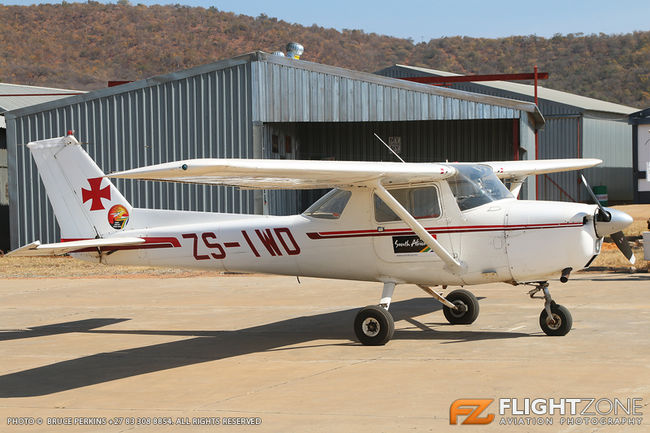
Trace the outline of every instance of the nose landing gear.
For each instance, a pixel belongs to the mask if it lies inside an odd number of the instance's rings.
[[[550,294],[548,281],[536,283],[538,284],[529,292],[530,298],[539,298],[545,300],[544,308],[540,314],[539,322],[541,328],[546,335],[553,336],[564,336],[571,330],[572,324],[572,316],[567,308],[554,302]],[[534,295],[539,291],[543,291],[543,297]]]

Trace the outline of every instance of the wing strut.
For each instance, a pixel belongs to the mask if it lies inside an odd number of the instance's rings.
[[[510,191],[516,199],[518,196],[522,187],[524,180],[525,182],[525,177],[514,177],[516,178],[508,179],[504,179],[510,181]]]
[[[429,233],[379,182],[374,183],[375,192],[393,212],[427,244],[449,267],[453,272],[458,272],[463,269],[463,265],[457,260]]]

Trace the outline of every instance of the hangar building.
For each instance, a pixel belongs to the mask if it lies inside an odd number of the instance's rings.
[[[633,130],[633,162],[634,174],[635,202],[640,203],[650,203],[650,108],[633,113],[629,117],[629,122],[632,126]]]
[[[32,241],[53,242],[59,239],[58,227],[34,165],[24,142],[64,135],[71,128],[104,172],[109,172],[182,159],[207,157],[377,160],[394,161],[394,156],[372,136],[377,132],[409,162],[505,160],[533,154],[534,131],[544,125],[544,119],[533,103],[426,85],[258,52],[183,71],[6,112],[11,226],[11,244],[14,248]],[[118,180],[117,186],[135,207],[145,207],[247,213],[288,214],[303,211],[315,198],[314,192],[278,191],[240,191],[233,188]],[[524,194],[529,194],[535,187],[533,178],[525,187]]]
[[[4,113],[8,111],[55,100],[67,97],[71,94],[81,92],[72,90],[0,83],[0,251],[8,251],[10,247],[8,174],[7,157],[6,124]]]
[[[616,202],[632,201],[634,197],[633,169],[632,128],[628,123],[628,116],[639,109],[585,97],[538,86],[538,106],[546,121],[546,125],[539,133],[539,159],[562,158],[591,157],[603,159],[604,163],[597,167],[585,171],[585,175],[592,187],[605,186],[610,200]],[[581,185],[578,172],[570,172],[549,174],[538,177],[539,186],[538,199],[545,200],[588,202],[588,193]],[[534,101],[534,86],[504,81],[490,81],[488,82],[464,82],[451,84],[451,88],[477,93],[525,101]],[[379,75],[399,78],[432,76],[441,77],[459,75],[443,71],[403,65],[395,65],[377,72]],[[534,159],[533,155],[524,159]]]

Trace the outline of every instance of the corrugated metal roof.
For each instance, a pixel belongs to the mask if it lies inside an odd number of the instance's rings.
[[[519,118],[522,112],[535,114],[535,105],[529,102],[524,103],[482,94],[470,94],[456,90],[452,93],[438,87],[419,86],[417,90],[402,87],[402,81],[370,75],[354,78],[344,75],[340,70],[314,71],[304,68],[293,61],[279,58],[282,64],[271,58],[263,62],[257,62],[254,77],[260,88],[261,104],[253,104],[258,108],[256,120],[268,122],[360,122],[387,121]]]
[[[538,98],[569,105],[585,110],[628,115],[639,110],[638,108],[631,107],[560,91],[543,87],[538,85]],[[488,82],[476,82],[475,84],[524,95],[531,97],[534,96],[534,86],[506,81],[492,81]],[[426,68],[404,65],[396,65],[397,67],[409,69],[427,74],[439,76],[456,76],[461,75],[453,73]]]
[[[169,74],[153,77],[119,86],[98,90],[82,95],[74,96],[69,100],[63,102],[55,101],[37,106],[12,111],[8,116],[12,118],[49,110],[77,103],[86,102],[144,88],[157,86],[162,83],[179,81],[203,74],[226,69],[242,64],[257,62],[280,66],[286,66],[299,70],[320,74],[338,77],[380,85],[392,88],[449,98],[527,112],[533,117],[538,128],[543,127],[544,119],[538,109],[533,103],[500,97],[473,93],[460,90],[433,86],[385,77],[370,73],[360,72],[337,67],[272,55],[261,51],[257,51],[240,56]],[[254,116],[256,121],[269,119],[257,119],[257,111]]]
[[[0,83],[0,113],[60,99],[69,97],[71,93],[87,93],[82,91],[65,89],[42,87],[24,85],[20,85],[4,83]],[[52,94],[64,94],[59,96]]]
[[[467,113],[473,112],[469,118],[483,118],[490,117],[485,112],[503,108],[507,110],[516,110],[529,113],[535,120],[536,127],[541,128],[544,124],[544,119],[535,103],[496,96],[481,94],[400,80],[375,74],[355,71],[343,68],[277,56],[258,51],[250,54],[250,61],[257,61],[266,66],[264,71],[275,89],[288,86],[299,90],[303,85],[299,71],[320,76],[308,84],[313,87],[311,94],[291,95],[298,107],[300,97],[309,102],[318,101],[319,95],[334,92],[340,96],[339,107],[329,107],[329,113],[324,112],[309,121],[336,121],[338,116],[351,109],[358,111],[357,118],[341,119],[337,120],[417,120],[400,117],[400,108],[390,106],[390,102],[396,99],[395,95],[402,94],[397,98],[419,108],[434,101],[456,100],[458,110]],[[384,110],[392,111],[388,119],[384,113],[369,113],[369,107],[341,106],[353,98],[364,99],[368,101],[385,101]],[[283,67],[294,69],[295,73],[283,74],[279,71]],[[432,96],[428,102],[415,94]],[[429,113],[432,119],[438,115],[433,108]],[[267,107],[266,115],[270,114],[268,110],[273,107]],[[382,95],[382,91],[391,89]],[[456,107],[447,107],[453,111]],[[280,121],[276,117],[272,121]],[[411,92],[412,99],[407,95]],[[283,81],[285,74],[287,82]],[[502,116],[492,115],[497,118]],[[262,119],[268,121],[272,119]]]

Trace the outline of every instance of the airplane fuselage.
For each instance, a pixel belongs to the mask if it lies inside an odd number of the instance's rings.
[[[449,187],[444,182],[434,186],[440,190],[440,215],[418,220],[441,245],[463,264],[463,270],[452,270],[401,221],[377,222],[373,209],[371,192],[364,188],[353,189],[347,206],[338,219],[325,219],[306,215],[278,216],[233,215],[132,209],[133,226],[138,224],[138,215],[151,222],[157,218],[163,222],[151,223],[151,228],[124,230],[118,235],[145,238],[143,245],[115,248],[114,253],[101,255],[102,262],[109,264],[144,264],[158,266],[182,266],[220,271],[247,272],[431,285],[469,285],[500,281],[509,282],[535,281],[558,275],[565,268],[581,269],[599,252],[601,240],[595,237],[592,217],[596,208],[592,205],[542,202],[506,199],[490,203],[461,212],[453,196],[444,189]],[[91,251],[78,254],[79,258],[97,261],[97,253]]]

